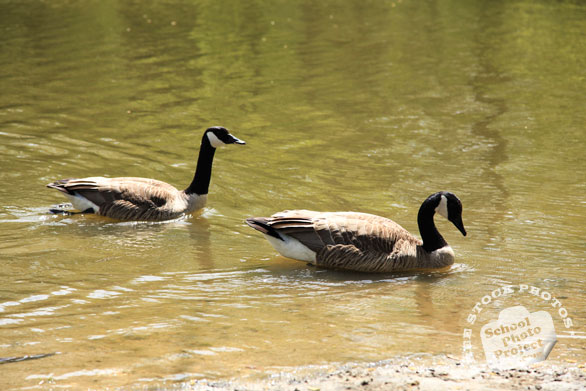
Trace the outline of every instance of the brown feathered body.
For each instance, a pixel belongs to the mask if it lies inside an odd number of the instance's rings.
[[[75,208],[82,211],[92,209],[94,213],[119,220],[152,221],[159,221],[173,219],[202,208],[206,204],[207,194],[188,194],[167,183],[153,179],[133,177],[118,177],[114,178],[98,177],[88,177],[90,178],[70,179],[60,180],[47,185],[64,193],[70,200]]]
[[[263,233],[276,250],[284,256],[312,263],[320,267],[365,272],[391,272],[421,269],[436,269],[451,265],[454,260],[454,253],[449,245],[430,252],[425,251],[422,246],[422,241],[412,235],[400,225],[389,219],[371,214],[352,212],[319,212],[304,210],[290,210],[275,214],[269,218],[251,218],[246,221],[249,225]]]

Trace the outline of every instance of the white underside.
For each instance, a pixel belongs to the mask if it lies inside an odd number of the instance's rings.
[[[100,207],[86,198],[79,195],[78,194],[74,195],[69,194],[65,194],[72,204],[74,208],[80,211],[84,211],[91,208],[96,213],[98,212],[99,208]]]
[[[170,208],[179,210],[183,208],[186,209],[185,213],[189,213],[194,212],[201,209],[206,205],[207,201],[207,194],[197,195],[199,194],[191,194],[188,198],[188,205],[186,206],[177,204],[177,205],[170,206]],[[179,201],[178,197],[176,202],[180,202]]]
[[[447,245],[430,253],[430,264],[434,267],[442,267],[451,265],[454,261],[455,255],[451,246]]]
[[[283,241],[268,235],[264,235],[269,242],[279,253],[285,257],[307,262],[315,263],[316,259],[316,253],[307,247],[297,240],[287,235],[280,233],[280,234],[285,240]]]
[[[438,249],[431,252],[432,255],[437,254],[437,255],[448,254],[454,256],[454,254],[453,250],[450,245],[447,245],[443,247]]]

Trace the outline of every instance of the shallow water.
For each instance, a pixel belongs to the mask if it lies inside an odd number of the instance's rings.
[[[416,352],[462,355],[463,331],[475,304],[503,284],[539,287],[540,297],[522,292],[489,300],[473,329],[474,359],[485,360],[478,330],[506,308],[516,305],[551,313],[559,340],[548,360],[585,361],[584,225],[586,214],[585,50],[586,6],[579,2],[516,1],[498,2],[273,2],[205,4],[180,0],[151,4],[128,2],[0,1],[0,74],[0,345],[0,358],[56,353],[46,358],[1,364],[0,389],[139,387],[208,378],[255,375],[276,367],[381,359]],[[268,215],[283,209],[354,210],[388,216],[415,234],[417,209],[429,193],[450,189],[462,199],[467,238],[444,220],[436,223],[457,254],[456,264],[447,272],[394,275],[368,275],[321,270],[278,256],[266,241],[242,222],[246,217]],[[66,200],[43,185],[59,178],[96,175],[153,177],[181,187],[190,183],[203,129],[221,123],[248,145],[221,149],[216,156],[208,206],[201,214],[163,224],[123,223],[91,216],[60,217],[47,214],[49,208]],[[569,329],[545,292],[560,300],[573,322]]]

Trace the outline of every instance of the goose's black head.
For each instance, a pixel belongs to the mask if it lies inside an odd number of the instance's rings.
[[[245,142],[233,136],[226,128],[219,126],[215,126],[207,129],[204,135],[209,141],[211,146],[215,148],[229,144],[235,144],[244,145]]]
[[[462,205],[460,200],[452,193],[446,191],[442,191],[433,195],[436,203],[435,211],[453,223],[464,236],[466,236],[466,231],[463,224],[462,219]]]

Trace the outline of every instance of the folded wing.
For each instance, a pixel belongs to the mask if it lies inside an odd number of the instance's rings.
[[[350,212],[327,212],[323,213],[303,210],[294,210],[277,213],[266,220],[267,225],[279,233],[285,234],[295,239],[316,253],[316,261],[317,265],[330,268],[377,272],[401,269],[412,261],[416,257],[417,247],[422,242],[414,237],[406,230],[392,220],[370,214]]]
[[[145,178],[122,177],[116,178],[91,177],[87,178],[58,180],[46,186],[53,188],[73,197],[83,197],[99,207],[98,214],[119,219],[139,220],[146,219],[151,219],[156,215],[164,212],[169,200],[177,200],[179,191],[174,187],[164,182]]]

